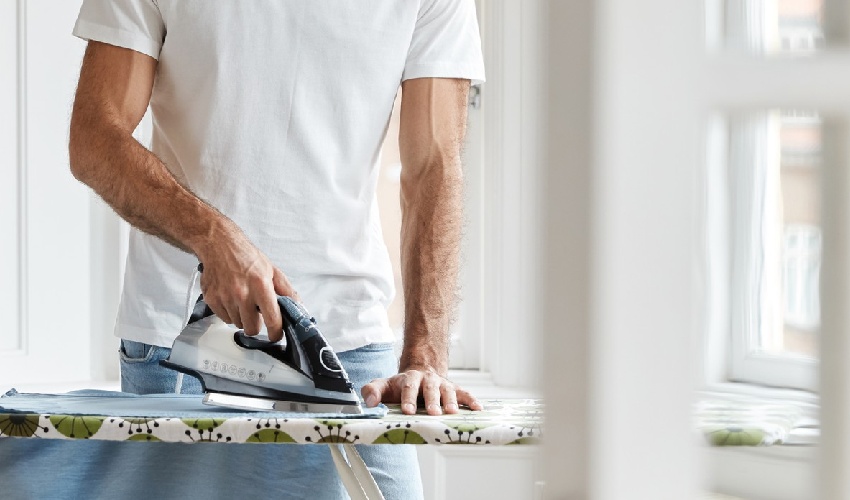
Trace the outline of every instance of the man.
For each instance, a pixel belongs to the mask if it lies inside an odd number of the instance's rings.
[[[272,341],[282,336],[277,294],[299,298],[316,318],[368,405],[401,403],[403,413],[414,414],[420,396],[429,415],[457,412],[459,404],[481,408],[472,395],[447,381],[448,327],[455,307],[462,204],[461,149],[470,81],[484,80],[474,0],[227,0],[85,0],[73,34],[89,41],[73,111],[70,137],[71,171],[133,225],[125,283],[115,334],[121,337],[122,388],[137,393],[173,392],[176,374],[158,365],[183,325],[186,288],[198,260],[205,265],[200,285],[206,301],[218,316],[255,336],[264,324]],[[269,486],[294,498],[335,498],[342,489],[334,475],[328,452],[322,447],[288,446],[241,448],[169,448],[164,457],[150,460],[151,476],[176,496],[174,470],[195,478],[191,463],[222,460],[191,494],[200,496],[202,487],[219,496],[229,487],[243,495],[268,494]],[[402,88],[400,135],[402,227],[402,266],[405,302],[405,342],[397,367],[385,310],[394,293],[390,265],[379,225],[375,195],[378,156],[399,84]],[[405,447],[363,447],[361,451],[387,498],[419,498],[421,489],[414,451]],[[142,147],[131,135],[150,104],[154,126],[151,151]],[[197,380],[187,381],[183,392],[200,392]]]

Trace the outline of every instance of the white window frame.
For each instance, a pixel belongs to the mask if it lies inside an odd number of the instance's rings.
[[[477,4],[487,78],[480,95],[480,108],[470,108],[465,157],[466,173],[466,235],[462,282],[464,299],[458,329],[461,334],[453,338],[451,365],[472,368],[472,370],[452,370],[451,377],[460,383],[531,389],[537,386],[540,324],[535,312],[539,303],[542,195],[540,157],[542,149],[544,58],[546,54],[541,26],[546,18],[539,13],[543,6],[536,2],[479,0]]]
[[[706,317],[708,331],[705,362],[706,385],[710,387],[731,382],[753,384],[753,393],[759,393],[758,385],[814,391],[818,388],[818,362],[806,356],[764,352],[760,334],[775,333],[779,330],[764,319],[764,315],[781,322],[781,293],[770,296],[770,290],[781,290],[781,273],[764,273],[761,262],[766,259],[781,272],[781,226],[771,225],[766,236],[763,222],[765,207],[778,201],[764,198],[777,195],[778,190],[757,189],[754,178],[737,178],[733,184],[729,172],[752,166],[758,167],[759,182],[778,182],[780,153],[779,128],[781,117],[779,112],[756,112],[749,108],[710,116],[707,128],[707,167],[705,209],[706,239],[705,272],[708,307]],[[721,0],[706,0],[707,50],[715,52],[758,54],[773,53],[780,49],[779,34],[771,20],[777,5],[771,0],[728,3]],[[747,204],[745,212],[746,222],[741,221],[740,213],[733,213],[731,202],[742,203],[742,195]],[[765,237],[776,239],[776,245],[765,245]],[[747,192],[730,193],[731,184]],[[761,120],[761,125],[755,125],[753,120]]]
[[[768,182],[778,182],[779,166],[779,112],[744,112],[730,117],[714,116],[709,126],[706,211],[707,241],[705,259],[707,263],[709,335],[715,338],[730,337],[726,348],[714,346],[715,363],[728,363],[728,368],[712,377],[715,382],[740,382],[812,391],[818,388],[818,362],[806,356],[765,352],[761,336],[773,336],[780,330],[782,294],[776,291],[771,297],[769,290],[781,290],[781,252],[778,247],[781,237],[781,226],[765,224],[767,206],[776,201],[765,198],[779,189],[765,189]],[[765,272],[763,260],[772,260],[776,268],[774,273]],[[766,237],[776,240],[774,245],[767,244]],[[732,172],[739,172],[735,180],[731,178]]]

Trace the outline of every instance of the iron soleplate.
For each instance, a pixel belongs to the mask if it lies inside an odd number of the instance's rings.
[[[274,411],[298,413],[326,413],[363,414],[362,409],[359,404],[335,404],[295,401],[282,401],[212,392],[207,392],[203,400],[204,404],[216,406],[241,409],[251,411]]]

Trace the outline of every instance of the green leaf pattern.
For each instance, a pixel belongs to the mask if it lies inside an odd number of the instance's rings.
[[[379,419],[249,418],[239,417],[224,419],[137,418],[9,413],[0,413],[0,437],[64,439],[79,439],[180,442],[265,443],[321,444],[336,443],[381,444],[524,445],[540,444],[542,438],[544,406],[540,400],[484,400],[485,410],[478,412],[463,410],[453,415],[430,416],[423,412],[410,416],[402,414],[397,406],[390,406],[390,413]],[[773,402],[713,400],[699,402],[694,410],[695,426],[710,445],[717,446],[764,446],[782,443],[803,418],[798,407]]]
[[[128,418],[96,416],[0,414],[0,437],[35,437],[59,439],[88,439],[149,442],[154,441],[193,443],[197,442],[326,444],[332,443],[381,444],[458,444],[471,445],[538,444],[541,433],[543,406],[538,400],[487,400],[484,411],[478,412],[463,410],[454,415],[430,416],[424,413],[412,416],[402,415],[398,407],[391,407],[388,415],[380,419],[256,418],[236,417],[228,419],[208,418]]]
[[[14,414],[0,415],[0,435],[15,437],[32,437],[39,428],[39,415]]]

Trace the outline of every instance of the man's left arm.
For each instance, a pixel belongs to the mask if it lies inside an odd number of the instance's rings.
[[[470,81],[461,79],[422,78],[406,80],[402,85],[399,143],[402,164],[401,185],[402,226],[401,231],[401,260],[405,307],[405,328],[404,343],[398,374],[388,379],[376,379],[362,389],[367,406],[375,406],[379,402],[400,403],[404,414],[415,414],[418,396],[422,397],[428,414],[457,413],[459,403],[478,411],[482,406],[472,395],[448,380],[449,329],[459,301],[458,292],[459,257],[462,231],[463,181],[461,153],[466,127],[468,93]]]

